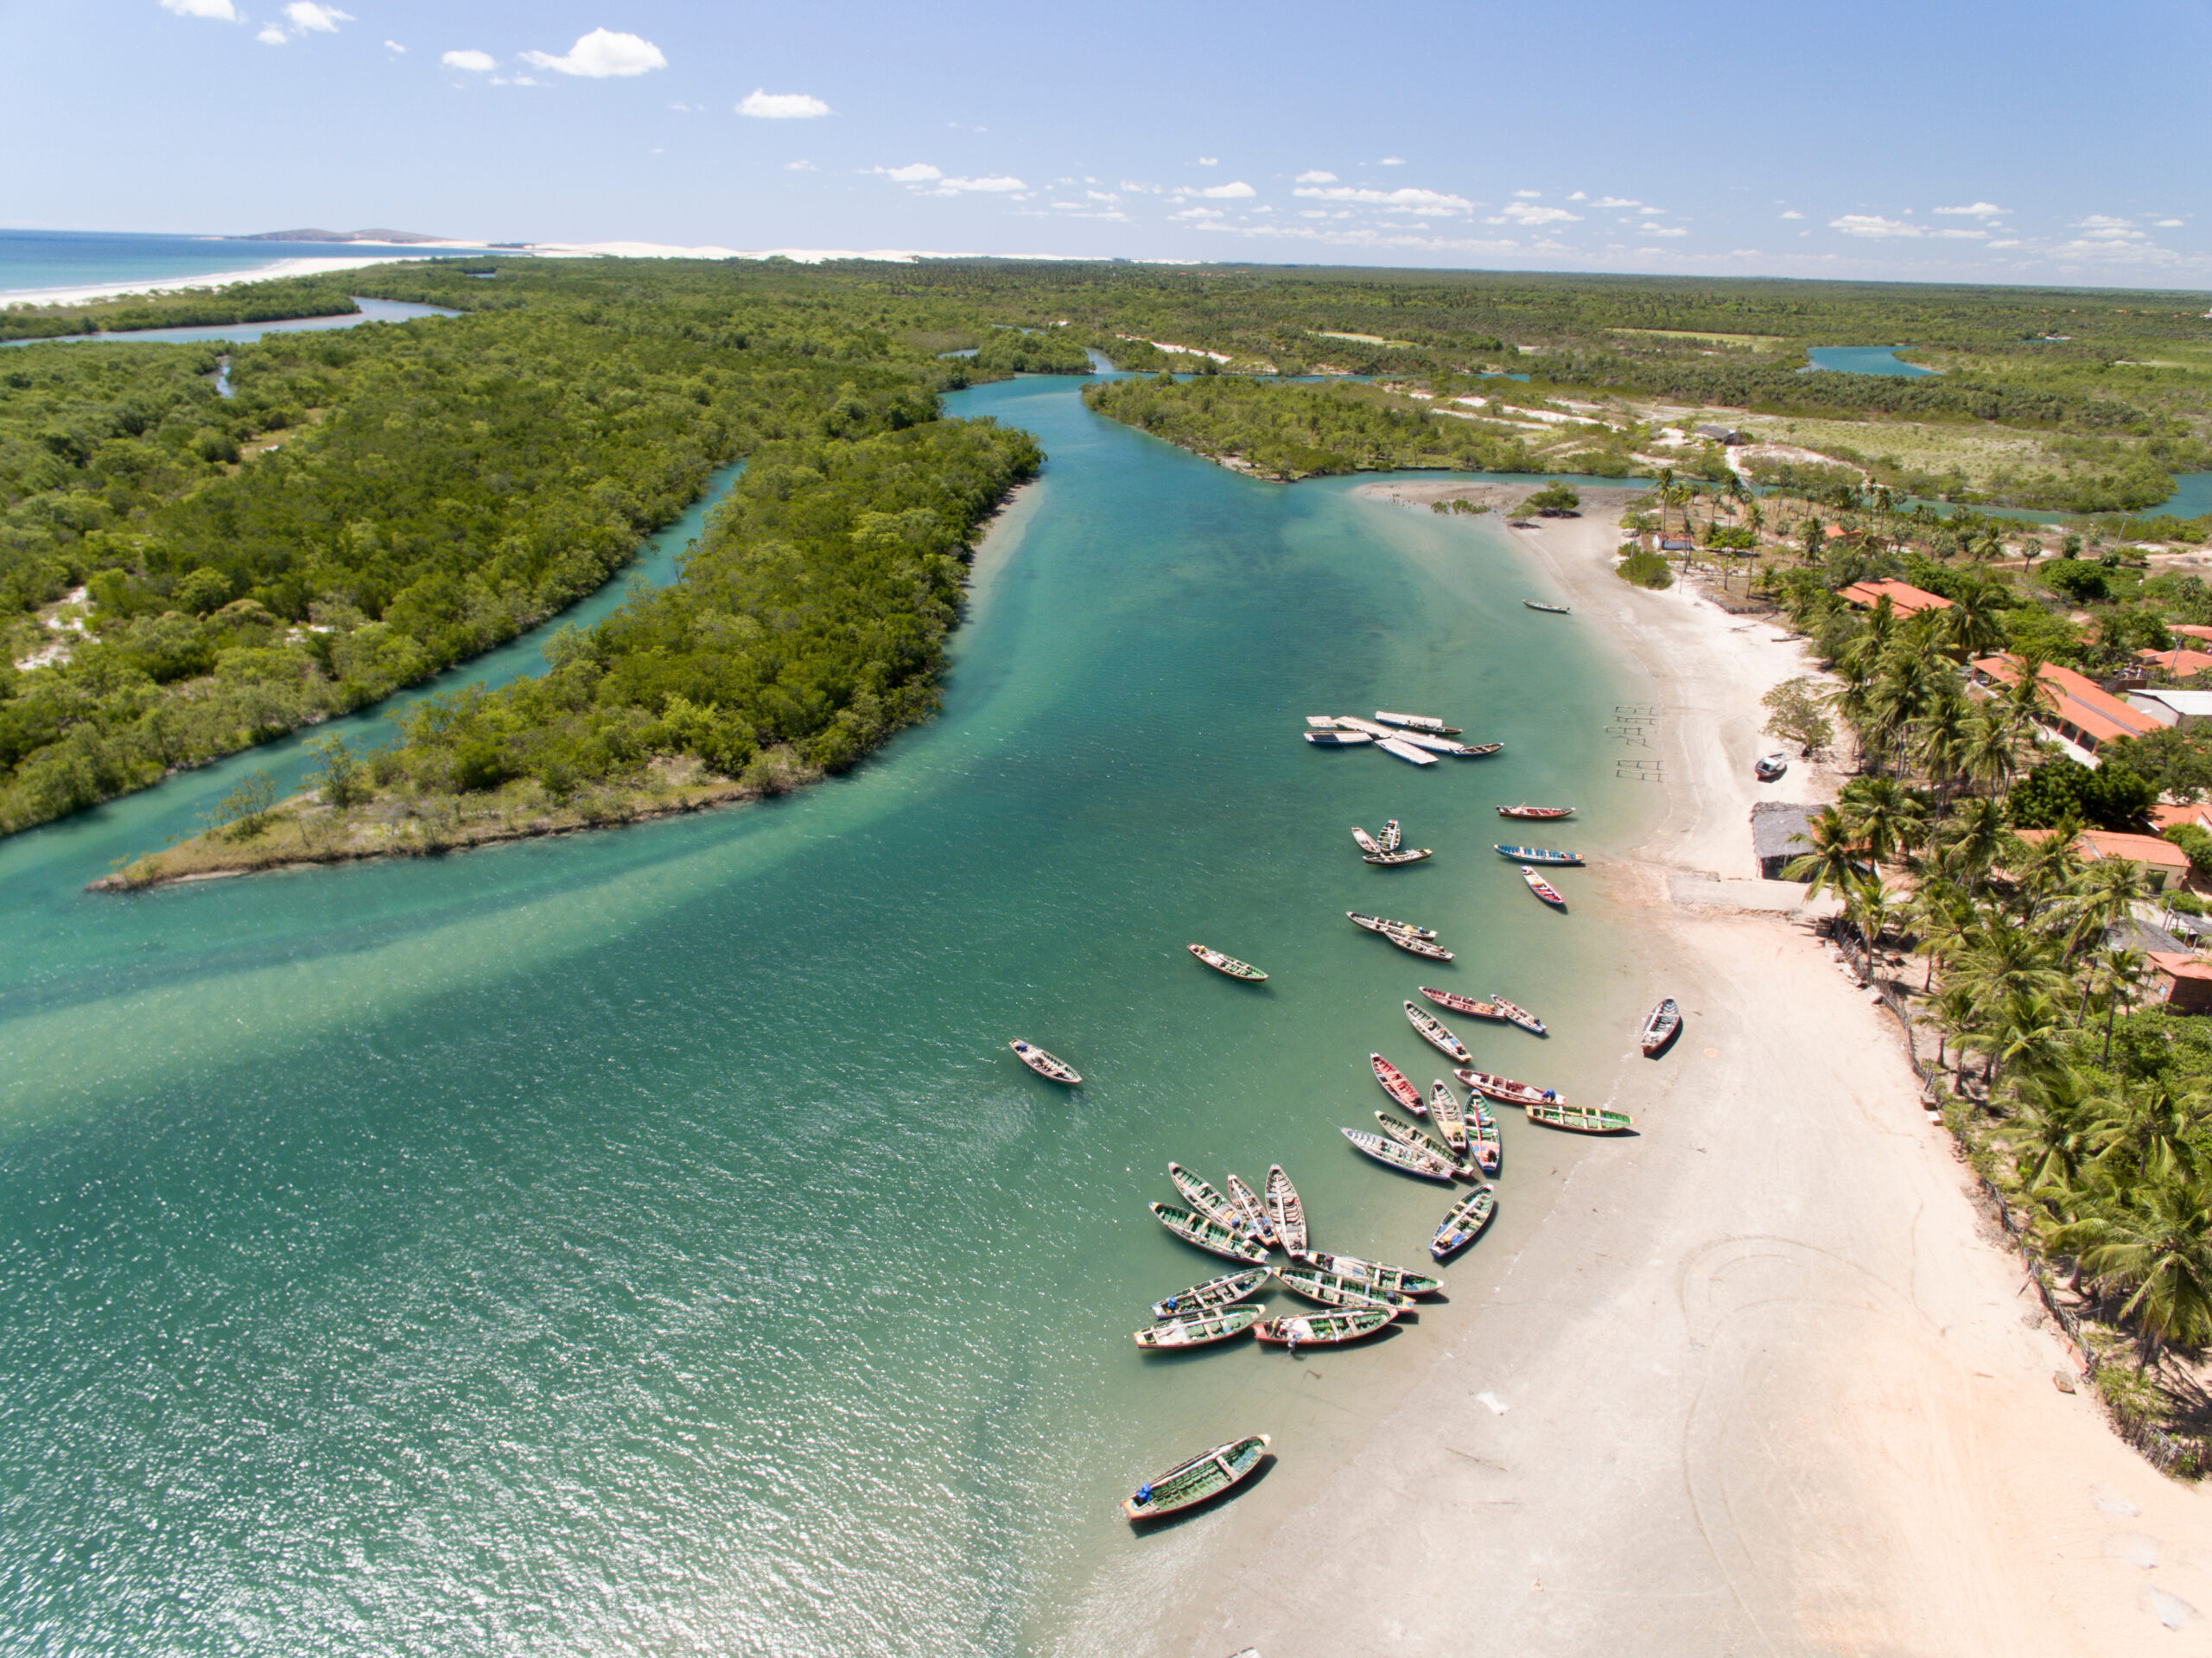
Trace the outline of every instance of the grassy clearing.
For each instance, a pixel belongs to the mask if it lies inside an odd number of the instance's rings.
[[[1785,336],[1767,334],[1713,333],[1683,330],[1614,327],[1606,330],[1610,334],[1729,346],[1746,346],[1756,352],[1770,350],[1784,343]]]
[[[1753,416],[1738,418],[1734,423],[1764,441],[1796,445],[1827,454],[1845,450],[1878,460],[1888,459],[1906,471],[1961,474],[1971,488],[1986,489],[2001,474],[2066,470],[2069,463],[2032,435],[1998,427],[1942,425],[1901,422],[1861,422]]]

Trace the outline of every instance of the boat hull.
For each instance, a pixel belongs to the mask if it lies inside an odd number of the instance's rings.
[[[1046,1079],[1070,1086],[1079,1085],[1084,1079],[1071,1066],[1021,1039],[1014,1039],[1007,1045],[1026,1066]]]
[[[1450,1259],[1475,1242],[1494,1217],[1497,1198],[1493,1191],[1485,1186],[1470,1193],[1450,1210],[1439,1228],[1430,1248],[1433,1257],[1440,1262]]]
[[[1142,1486],[1136,1495],[1122,1502],[1122,1512],[1133,1523],[1149,1521],[1198,1505],[1235,1489],[1258,1470],[1265,1458],[1271,1439],[1264,1433],[1224,1444],[1180,1464]]]
[[[1418,1151],[1381,1135],[1345,1128],[1339,1130],[1356,1148],[1376,1162],[1404,1172],[1449,1185],[1458,1178],[1454,1166],[1444,1159]]]
[[[1338,1315],[1303,1315],[1281,1318],[1255,1325],[1255,1334],[1264,1344],[1287,1347],[1334,1345],[1365,1338],[1389,1326],[1397,1316],[1396,1309],[1379,1308]]]
[[[1248,1265],[1265,1265],[1267,1252],[1255,1242],[1239,1237],[1228,1227],[1206,1221],[1204,1217],[1155,1202],[1147,1206],[1167,1230],[1178,1237],[1197,1248],[1220,1257]]]
[[[1180,1314],[1228,1306],[1256,1294],[1265,1283],[1268,1269],[1257,1267],[1211,1279],[1152,1305],[1151,1312],[1155,1320],[1164,1320]]]
[[[1135,1332],[1134,1342],[1141,1350],[1157,1351],[1184,1350],[1232,1339],[1249,1331],[1263,1316],[1262,1309],[1247,1305],[1205,1310],[1173,1316]]]
[[[1329,1307],[1402,1311],[1413,1305],[1409,1296],[1367,1286],[1319,1267],[1298,1266],[1276,1269],[1274,1276],[1287,1289],[1307,1300]]]
[[[1590,1134],[1614,1134],[1631,1132],[1634,1121],[1629,1115],[1593,1108],[1567,1106],[1560,1102],[1528,1103],[1522,1107],[1528,1121],[1565,1131]]]

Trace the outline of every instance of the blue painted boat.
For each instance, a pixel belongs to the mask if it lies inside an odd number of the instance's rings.
[[[1565,867],[1583,865],[1584,860],[1580,854],[1499,844],[1493,848],[1500,855],[1518,863]]]

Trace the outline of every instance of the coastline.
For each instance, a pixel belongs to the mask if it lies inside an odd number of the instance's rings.
[[[260,265],[181,277],[168,276],[44,288],[0,289],[0,308],[13,306],[42,307],[76,304],[127,295],[182,292],[221,287],[234,283],[328,274],[388,264],[445,256],[447,245],[408,245],[424,251],[412,253],[381,252],[374,256],[302,257],[280,259]]]
[[[1436,1356],[1396,1401],[1368,1416],[1364,1437],[1332,1468],[1283,1471],[1173,1545],[1174,1592],[1147,1571],[1149,1637],[1125,1648],[1216,1655],[1247,1645],[1277,1658],[1379,1649],[1458,1651],[1472,1627],[1491,1644],[1541,1650],[2129,1653],[2212,1606],[2212,1494],[2166,1481],[2116,1437],[2091,1399],[2053,1385],[2077,1369],[1997,1229],[1981,1216],[1948,1134],[1923,1113],[1895,1023],[1808,936],[1802,888],[1754,880],[1746,817],[1754,798],[1825,799],[1835,779],[1793,771],[1772,790],[1751,783],[1764,687],[1808,670],[1796,645],[1682,587],[1650,594],[1612,575],[1613,510],[1503,534],[1548,574],[1658,704],[1664,806],[1643,842],[1600,873],[1637,921],[1619,946],[1650,994],[1680,998],[1688,1026],[1659,1061],[1643,1061],[1621,1032],[1580,1039],[1623,1041],[1611,1103],[1637,1115],[1638,1136],[1594,1148],[1568,1171],[1517,1255],[1485,1239],[1454,1272],[1461,1298],[1424,1318]],[[1363,486],[1370,498],[1417,505],[1468,489],[1446,480]],[[1398,1567],[1387,1601],[1367,1591],[1382,1560]]]

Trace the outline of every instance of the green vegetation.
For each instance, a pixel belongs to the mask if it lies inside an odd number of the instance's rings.
[[[0,309],[0,341],[55,338],[160,328],[245,323],[354,314],[360,308],[347,292],[343,276],[273,279],[211,289],[120,298],[67,306],[13,305]]]
[[[977,351],[973,362],[976,368],[988,372],[1068,374],[1090,374],[1094,368],[1082,343],[1059,330],[1022,331],[1006,328],[993,331]]]
[[[1674,578],[1666,559],[1659,554],[1639,548],[1630,551],[1616,568],[1616,575],[1632,584],[1655,590],[1663,590],[1672,585]]]
[[[1546,516],[1571,513],[1580,507],[1581,501],[1580,492],[1573,486],[1557,480],[1554,480],[1533,492],[1522,503],[1522,509]]]

